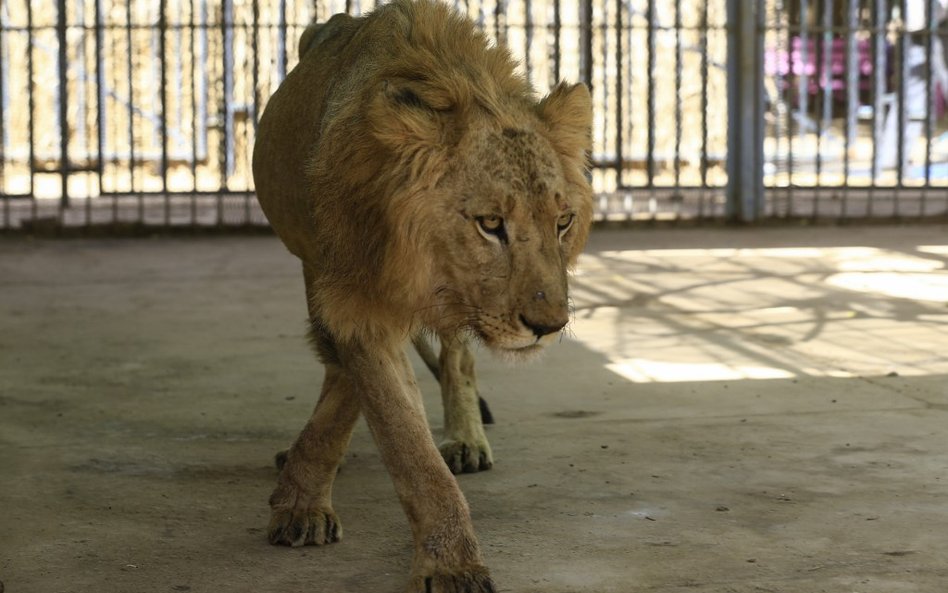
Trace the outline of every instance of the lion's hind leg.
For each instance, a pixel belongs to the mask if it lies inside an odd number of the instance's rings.
[[[416,334],[412,340],[413,346],[425,365],[440,384],[441,377],[441,363],[438,355],[434,353],[433,349],[427,338],[422,334]],[[478,403],[481,421],[485,425],[494,424],[494,417],[486,400],[478,394]],[[278,467],[280,467],[280,459],[278,455],[277,462]]]

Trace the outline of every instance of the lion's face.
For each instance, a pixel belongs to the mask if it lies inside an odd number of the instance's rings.
[[[493,350],[521,358],[552,342],[569,320],[567,274],[586,242],[592,215],[592,191],[586,177],[586,154],[590,148],[591,100],[585,86],[561,84],[538,103],[514,93],[509,98],[484,97],[472,90],[458,91],[471,83],[462,77],[436,82],[425,76],[385,79],[378,87],[368,115],[375,138],[390,151],[386,169],[399,174],[382,178],[380,193],[389,192],[386,228],[392,229],[381,273],[390,273],[390,285],[406,295],[420,295],[405,302],[418,303],[413,312],[424,325],[441,333],[470,330]]]
[[[439,187],[449,224],[441,229],[443,240],[434,260],[438,284],[439,316],[435,321],[445,329],[470,329],[491,349],[519,358],[537,351],[552,342],[569,321],[570,313],[567,286],[568,267],[574,262],[586,240],[591,214],[590,191],[580,168],[559,154],[543,131],[530,126],[487,128],[466,134],[457,147],[458,162],[441,180]]]

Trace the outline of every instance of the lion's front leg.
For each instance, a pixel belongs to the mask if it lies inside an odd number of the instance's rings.
[[[413,530],[415,549],[409,590],[413,593],[445,593],[459,591],[484,593],[496,591],[483,563],[466,502],[454,477],[445,465],[431,436],[409,361],[399,343],[372,344],[351,344],[340,348],[340,358],[359,395],[361,407]]]
[[[285,456],[276,487],[269,500],[271,516],[268,528],[268,537],[271,544],[296,546],[328,544],[339,540],[342,535],[342,527],[332,508],[331,491],[336,472],[349,443],[353,427],[359,415],[359,402],[344,374],[335,365],[327,364],[326,375],[320,399],[311,418]]]
[[[454,336],[441,336],[442,347],[440,357],[440,382],[444,414],[444,437],[439,446],[441,455],[454,474],[482,471],[492,468],[493,463],[492,452],[484,429],[479,405],[473,356],[465,339]]]

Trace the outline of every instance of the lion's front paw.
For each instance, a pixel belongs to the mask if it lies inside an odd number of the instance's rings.
[[[334,512],[329,510],[272,509],[268,530],[268,538],[270,543],[274,545],[298,546],[307,545],[322,545],[332,543],[340,540],[342,536],[342,526]]]
[[[466,473],[471,473],[488,470],[492,467],[493,463],[492,453],[486,439],[481,442],[449,439],[442,442],[439,446],[440,452],[451,472],[455,474]]]
[[[454,574],[436,574],[428,576],[413,577],[408,593],[496,593],[497,589],[486,568],[481,568],[473,571]]]

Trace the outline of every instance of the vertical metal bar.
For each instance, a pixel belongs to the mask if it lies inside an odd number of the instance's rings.
[[[933,36],[936,32],[936,24],[933,17],[934,3],[938,0],[927,0],[925,14],[925,49],[926,57],[925,61],[926,75],[925,85],[926,89],[925,124],[925,166],[924,186],[921,198],[920,215],[925,216],[927,208],[927,196],[931,183],[932,153],[931,155],[934,112],[933,97],[934,93],[933,78],[935,66],[933,50]],[[948,93],[948,89],[943,89],[944,92]]]
[[[610,115],[616,115],[610,107],[610,94],[613,89],[610,85],[609,58],[609,35],[610,25],[608,12],[609,6],[607,0],[601,0],[600,14],[602,19],[597,23],[601,53],[601,85],[602,93],[601,128],[603,132],[602,151],[607,154],[609,147],[608,135]],[[609,166],[603,162],[603,168]]]
[[[209,75],[207,66],[209,53],[209,34],[210,26],[208,12],[208,0],[200,0],[200,13],[199,37],[197,58],[198,76],[194,82],[196,87],[194,94],[198,97],[197,108],[197,113],[194,132],[197,136],[197,155],[203,160],[209,159],[208,109],[209,101]]]
[[[161,113],[160,127],[161,155],[160,167],[161,171],[164,212],[164,222],[166,226],[170,225],[171,214],[170,209],[170,197],[168,193],[168,170],[169,166],[168,143],[167,77],[167,43],[166,39],[167,27],[167,0],[159,0],[158,7],[159,12],[158,19],[158,45],[159,49],[157,58],[160,63],[159,86],[159,101]]]
[[[60,137],[61,188],[60,215],[63,215],[64,210],[69,206],[69,195],[68,182],[70,166],[69,159],[68,90],[68,78],[67,27],[66,0],[58,0],[57,5],[58,68],[59,88],[58,120]]]
[[[799,51],[801,70],[798,80],[798,104],[799,112],[797,117],[798,129],[801,141],[805,141],[805,134],[808,130],[809,116],[809,91],[810,81],[809,77],[810,57],[810,49],[809,0],[800,0]]]
[[[128,1],[126,5],[126,28],[128,83],[127,87],[128,97],[128,124],[129,160],[129,173],[130,193],[135,193],[135,167],[134,112],[134,94],[135,86],[134,82],[135,76],[132,57],[135,53],[133,46],[132,23],[132,2]],[[140,220],[143,220],[143,197],[139,193],[138,200]]]
[[[502,24],[504,7],[503,6],[503,0],[495,0],[494,9],[494,38],[499,42],[505,41],[502,35]]]
[[[791,84],[794,74],[793,65],[793,35],[790,29],[790,12],[786,0],[778,0],[779,12],[777,16],[780,48],[786,55],[786,71],[781,79],[777,118],[777,142],[778,150],[783,149],[781,160],[783,169],[787,176],[787,182],[783,192],[783,217],[789,217],[793,212],[793,136],[795,132],[793,126],[793,88]]]
[[[103,141],[103,153],[99,156],[103,175],[100,187],[105,188],[104,179],[106,156],[110,152],[109,147],[115,147],[111,151],[112,157],[110,162],[113,166],[113,174],[110,178],[111,184],[111,220],[113,224],[118,218],[118,196],[116,179],[114,173],[114,168],[118,161],[118,153],[117,126],[109,126],[109,118],[114,116],[114,111],[120,107],[117,98],[113,98],[113,109],[109,109],[109,105],[106,101],[107,93],[106,81],[107,77],[112,88],[118,89],[117,67],[115,63],[115,40],[114,23],[110,18],[108,28],[106,28],[106,19],[105,0],[97,0],[99,15],[98,21],[102,24],[102,56],[98,63],[98,67],[103,83],[102,94],[99,101],[102,106],[102,116],[97,123],[100,127],[99,133]],[[111,61],[106,45],[111,40]],[[111,142],[108,137],[111,130]]]
[[[190,223],[193,227],[197,221],[197,200],[196,195],[198,188],[197,163],[198,151],[198,137],[199,129],[196,121],[199,116],[197,107],[199,90],[196,83],[197,55],[196,51],[195,34],[197,26],[196,10],[194,0],[190,0],[190,13],[191,21],[189,43],[191,66],[190,80],[192,88],[190,95],[190,102],[192,123],[191,130],[191,148],[190,171],[192,178],[192,187],[193,191],[190,202]]]
[[[871,189],[876,187],[878,180],[880,152],[884,134],[886,79],[887,68],[886,25],[888,11],[887,0],[875,0],[875,9],[873,17],[873,33],[872,38],[873,66],[873,136],[871,174]],[[870,190],[867,208],[867,215],[872,217],[875,201],[875,192]]]
[[[814,8],[814,14],[813,18],[815,22],[812,53],[814,80],[808,83],[807,90],[815,83],[813,107],[816,146],[815,161],[815,184],[817,191],[813,192],[810,215],[813,220],[817,220],[819,213],[821,192],[818,191],[822,184],[822,157],[824,128],[822,118],[817,111],[817,102],[822,100],[824,106],[826,101],[825,86],[828,83],[824,60],[826,56],[825,34],[821,34],[820,30],[825,26],[822,15],[817,14],[819,3]],[[828,0],[821,0],[824,4],[828,4]],[[807,44],[808,48],[810,39]]]
[[[218,149],[219,153],[218,162],[219,173],[218,190],[215,194],[216,208],[216,226],[223,226],[223,194],[227,189],[227,162],[228,156],[227,145],[227,129],[226,120],[228,116],[227,109],[228,98],[227,91],[229,83],[229,66],[227,60],[227,6],[231,0],[222,0],[219,29],[223,59],[222,68],[222,81],[223,97],[218,100],[222,103],[217,110],[225,120],[225,122],[216,122],[221,132]],[[207,97],[210,101],[210,91]],[[210,57],[210,48],[207,56]],[[207,108],[210,112],[210,104]]]
[[[76,18],[81,34],[80,50],[77,64],[79,71],[76,76],[78,83],[81,102],[78,109],[77,129],[80,133],[81,143],[85,150],[84,171],[88,173],[93,156],[90,149],[87,131],[88,119],[87,115],[90,109],[86,102],[86,91],[89,84],[89,76],[86,71],[87,53],[87,47],[86,40],[89,28],[86,22],[85,11],[85,0],[78,0],[76,4]],[[92,192],[86,175],[85,218],[85,226],[92,226]]]
[[[699,218],[704,218],[705,192],[708,187],[708,127],[707,123],[708,105],[708,84],[709,80],[708,57],[709,13],[708,6],[710,2],[706,0],[702,4],[701,24],[702,28],[700,45],[701,49],[700,56],[701,82],[702,87],[701,96],[701,156],[699,165],[700,171],[701,197],[699,205]]]
[[[615,28],[616,44],[614,58],[616,62],[615,73],[615,91],[616,95],[615,118],[616,123],[615,146],[615,153],[616,157],[615,164],[616,184],[618,188],[623,186],[624,155],[623,146],[623,84],[622,68],[623,50],[622,46],[623,6],[623,0],[616,0],[615,5],[616,14],[614,24]]]
[[[276,60],[277,66],[277,83],[282,82],[286,75],[288,60],[286,47],[287,29],[287,22],[286,11],[287,5],[286,0],[279,0],[278,9],[277,42],[276,50],[277,54]],[[314,20],[316,15],[314,13]]]
[[[798,100],[797,129],[801,142],[801,146],[806,146],[806,136],[811,130],[809,91],[810,87],[811,44],[810,9],[809,0],[800,0],[800,27],[799,36],[800,60],[802,68],[798,83]],[[811,203],[811,216],[815,216],[815,203]],[[819,62],[814,59],[814,65]]]
[[[29,175],[29,192],[31,207],[31,220],[35,220],[37,216],[37,202],[35,194],[35,128],[34,115],[35,111],[34,82],[33,36],[34,30],[32,2],[26,0],[27,20],[27,62],[28,126],[28,136],[29,144],[28,155],[29,161],[28,165]]]
[[[794,140],[798,125],[795,127],[792,90],[789,83],[797,72],[798,63],[794,56],[794,29],[788,5],[784,3],[786,22],[786,48],[788,63],[788,82],[784,91],[789,97],[786,110],[787,150],[786,162],[788,179],[785,209],[788,217],[794,214],[794,167],[795,163]]]
[[[630,148],[630,157],[635,153],[631,143],[636,127],[635,119],[633,111],[632,98],[635,81],[634,65],[638,57],[636,44],[634,19],[635,11],[631,3],[625,1],[626,14],[623,21],[625,44],[625,50],[622,57],[625,61],[624,65],[620,60],[619,68],[623,70],[623,83],[620,93],[623,97],[623,118],[627,132],[624,136],[624,144]]]
[[[821,38],[821,56],[819,80],[821,85],[822,104],[821,117],[818,127],[817,146],[817,185],[822,187],[824,136],[832,133],[831,126],[832,111],[834,98],[832,65],[834,50],[833,20],[834,4],[833,0],[823,0],[823,7],[822,22],[823,32]],[[817,191],[813,209],[819,211],[819,197],[821,192]]]
[[[524,36],[525,40],[524,55],[524,61],[525,71],[528,82],[533,83],[532,62],[531,51],[533,43],[532,0],[524,0]]]
[[[728,181],[726,215],[729,220],[741,220],[742,186],[739,178],[740,170],[738,164],[742,158],[741,149],[741,141],[742,137],[738,128],[742,110],[740,105],[744,49],[741,45],[743,28],[741,4],[741,0],[727,0],[726,10],[727,34],[727,95],[728,117],[727,159]]]
[[[259,26],[260,14],[259,0],[252,0],[252,38],[251,42],[252,62],[252,107],[251,120],[247,127],[248,135],[253,134],[248,140],[247,146],[251,151],[254,144],[259,116],[260,95],[259,90],[260,85],[259,76],[259,44],[258,39],[260,32]],[[249,191],[252,176],[246,186],[249,192],[245,195],[245,223],[249,224],[251,220],[251,195]],[[247,158],[252,158],[252,153]]]
[[[755,0],[749,3],[753,10],[747,26],[750,30],[746,32],[752,44],[750,49],[753,66],[750,76],[751,80],[749,93],[752,106],[745,111],[753,115],[750,136],[751,145],[747,149],[752,167],[745,170],[747,183],[751,185],[752,195],[749,202],[745,197],[751,211],[750,219],[745,213],[745,219],[758,220],[764,210],[765,195],[763,181],[764,145],[764,89],[763,85],[764,61],[765,0]]]
[[[592,75],[593,71],[592,38],[592,31],[593,13],[592,0],[580,0],[579,4],[580,16],[580,49],[581,53],[580,68],[580,77],[592,93],[593,85]]]
[[[498,22],[502,23],[501,39],[506,44],[509,36],[509,20],[507,12],[510,7],[506,4],[507,0],[496,0],[496,5],[499,11],[500,19]]]
[[[553,18],[554,38],[553,42],[554,60],[554,82],[558,83],[561,78],[561,31],[562,27],[561,14],[561,0],[554,0],[553,7]]]
[[[850,152],[855,143],[857,128],[857,122],[856,118],[859,100],[861,73],[859,69],[855,30],[858,26],[859,6],[859,0],[848,0],[847,7],[847,23],[845,31],[846,41],[846,59],[845,68],[846,90],[846,115],[844,123],[845,142],[844,147],[844,185],[848,186],[850,181]],[[842,209],[843,217],[847,215],[847,202],[849,191],[844,191],[843,196]]]
[[[832,111],[834,99],[833,78],[833,60],[835,53],[834,19],[835,5],[834,0],[824,0],[823,10],[823,43],[822,78],[824,82],[824,100],[822,112],[823,128],[828,130],[832,117]]]
[[[774,159],[774,168],[775,172],[774,185],[770,192],[771,208],[772,215],[781,216],[781,205],[778,201],[778,195],[783,195],[782,215],[786,217],[788,208],[786,203],[788,199],[787,190],[778,194],[779,181],[781,173],[786,173],[789,159],[788,147],[784,146],[792,137],[792,130],[788,129],[787,82],[792,76],[790,54],[785,36],[789,36],[785,20],[787,16],[787,9],[783,0],[776,0],[773,6],[773,14],[771,18],[774,25],[773,71],[775,94],[772,102],[774,111],[774,134],[775,138]],[[780,52],[787,52],[786,71]]]
[[[83,116],[88,113],[89,108],[86,102],[86,88],[89,76],[86,70],[87,49],[86,44],[86,36],[88,29],[85,20],[85,14],[84,5],[87,0],[73,0],[73,20],[72,27],[79,32],[79,41],[73,45],[76,47],[76,55],[74,63],[74,74],[77,89],[74,99],[74,109],[77,114],[83,114],[78,116],[70,137],[75,139],[76,148],[85,148],[84,158],[88,160],[90,156],[88,143],[86,123],[87,119]]]
[[[175,0],[174,6],[177,17],[171,25],[174,35],[174,60],[171,85],[172,92],[176,89],[185,89],[184,59],[185,51],[185,33],[186,23],[183,18],[184,0]],[[175,154],[178,155],[176,160],[180,160],[183,149],[183,134],[186,129],[185,120],[185,110],[183,96],[178,96],[174,106],[174,126],[177,130],[177,134],[173,134]],[[177,94],[184,95],[183,91]],[[193,90],[189,94],[193,94]]]
[[[10,218],[10,199],[6,192],[6,183],[5,176],[7,160],[6,153],[6,109],[7,101],[5,79],[7,61],[4,49],[6,45],[6,24],[0,19],[0,199],[3,203],[3,224],[0,228],[9,229],[11,225]]]
[[[906,101],[905,85],[907,77],[908,62],[906,58],[907,50],[907,33],[903,27],[899,34],[897,44],[897,75],[896,104],[898,108],[896,114],[897,120],[896,171],[896,183],[894,205],[895,210],[894,215],[899,217],[900,200],[897,192],[903,185],[904,165],[907,159],[905,153]],[[900,2],[903,18],[905,14],[905,5],[904,0]]]
[[[221,189],[225,192],[229,191],[229,177],[232,167],[233,117],[232,95],[233,89],[233,79],[232,75],[233,61],[233,0],[223,0],[222,7],[221,29],[222,41],[222,82],[223,92],[221,110],[224,116],[222,142],[223,156],[221,166]]]
[[[762,95],[762,62],[761,17],[763,8],[761,0],[728,0],[727,8],[728,22],[728,161],[727,216],[731,221],[751,222],[759,217],[763,192],[762,165],[763,148],[761,99]]]
[[[654,187],[655,167],[655,158],[654,153],[656,140],[655,133],[656,118],[655,113],[655,76],[656,72],[655,29],[655,0],[648,0],[646,12],[647,26],[647,74],[648,78],[647,83],[647,153],[646,157],[647,179],[647,187],[650,189]]]
[[[105,47],[105,11],[101,9],[103,0],[95,0],[95,75],[96,97],[96,173],[99,183],[99,194],[101,195],[105,190],[104,180],[105,176],[105,122],[106,112],[105,105],[107,98],[105,87],[105,59],[102,54]]]
[[[682,48],[681,31],[683,24],[681,13],[681,0],[675,0],[675,18],[674,22],[675,34],[675,132],[674,155],[674,188],[679,188],[681,184],[681,152],[682,130],[682,106],[681,95],[682,73]]]

